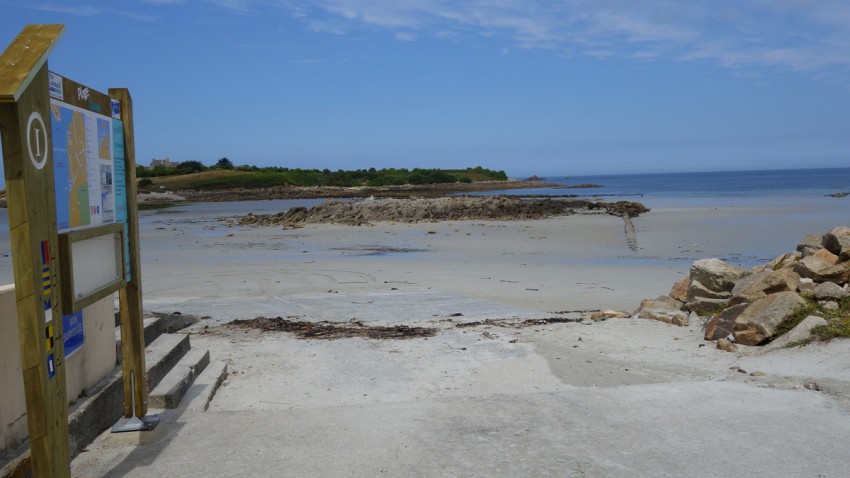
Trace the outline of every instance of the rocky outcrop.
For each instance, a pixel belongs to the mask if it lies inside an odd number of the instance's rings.
[[[850,281],[850,261],[846,261],[835,265],[826,269],[823,269],[814,275],[813,280],[818,283],[831,282],[841,285],[846,284]]]
[[[683,303],[688,301],[688,293],[690,286],[690,277],[686,276],[680,280],[675,283],[671,289],[669,296],[670,297]]]
[[[733,330],[735,342],[747,345],[758,345],[772,338],[779,324],[791,316],[795,309],[805,303],[804,299],[794,292],[786,291],[771,295],[758,300],[747,306],[736,318]]]
[[[765,267],[765,269],[776,271],[787,268],[792,267],[802,258],[802,254],[798,252],[793,253],[787,253],[777,257],[768,263]]]
[[[679,324],[683,324],[687,312],[692,313],[688,320],[709,317],[704,322],[704,339],[718,342],[718,348],[733,350],[736,344],[751,345],[763,345],[768,343],[787,344],[805,340],[812,328],[832,320],[835,315],[832,311],[845,310],[845,300],[850,294],[850,227],[837,227],[826,233],[807,236],[797,247],[798,252],[783,254],[764,264],[746,271],[715,258],[695,261],[691,267],[689,276],[676,282],[667,296],[642,302],[635,316]],[[775,335],[795,324],[781,325],[788,320],[799,320],[795,315],[803,304],[823,310],[825,318],[809,317],[780,338]]]
[[[841,261],[846,261],[850,260],[850,227],[836,227],[823,236],[822,245],[825,248],[833,254],[837,255]]]
[[[744,277],[749,276],[751,272],[728,264],[718,258],[696,260],[691,267],[690,272],[687,299],[685,308],[702,316],[712,315],[726,308],[729,304],[735,284]]]
[[[599,310],[592,313],[590,317],[592,321],[602,321],[614,318],[627,318],[631,316],[626,312],[615,310]]]
[[[817,283],[817,278],[820,273],[834,266],[838,263],[839,257],[826,249],[822,248],[815,253],[802,259],[795,265],[793,270],[802,277],[814,279]]]
[[[732,290],[732,297],[730,301],[730,305],[735,305],[743,303],[751,303],[768,295],[785,291],[796,291],[800,281],[800,277],[797,273],[790,269],[773,270],[769,269],[741,279]]]
[[[700,298],[711,299],[728,300],[732,295],[731,291],[722,290],[720,291],[710,289],[704,285],[698,280],[692,280],[689,284],[687,296],[688,302],[690,302]]]
[[[710,316],[721,311],[729,305],[729,299],[697,298],[685,304],[685,308],[689,311],[695,313],[701,317]]]
[[[748,307],[748,304],[740,304],[735,306],[730,307],[715,315],[705,324],[705,340],[713,341],[728,337],[732,335],[736,319],[740,315],[742,311]]]
[[[229,222],[240,225],[283,226],[297,226],[307,223],[331,223],[358,226],[378,222],[394,222],[409,223],[477,219],[504,220],[528,220],[598,211],[621,217],[634,217],[649,210],[641,204],[622,201],[611,203],[593,200],[563,199],[525,199],[514,196],[452,196],[437,198],[370,198],[357,201],[327,201],[311,208],[295,207],[277,214],[263,215],[250,214]]]
[[[695,261],[691,267],[690,272],[691,280],[700,282],[707,289],[718,292],[731,292],[736,282],[743,277],[750,274],[750,271],[733,266],[719,259],[713,258],[709,259],[703,259]]]
[[[816,286],[813,291],[813,296],[818,300],[828,300],[837,301],[849,296],[850,296],[850,293],[840,286],[831,282],[824,282]]]
[[[822,244],[824,235],[822,234],[812,234],[805,237],[797,246],[796,250],[801,253],[802,257],[807,257],[815,253],[822,248]]]
[[[688,313],[681,310],[683,303],[668,296],[662,296],[653,300],[649,299],[642,301],[638,309],[634,312],[633,316],[644,319],[655,320],[679,326],[685,326],[689,324]]]
[[[814,327],[827,325],[827,322],[824,318],[816,316],[808,316],[790,331],[772,342],[766,346],[766,350],[774,350],[780,348],[786,347],[792,343],[804,341],[811,337],[811,331]]]

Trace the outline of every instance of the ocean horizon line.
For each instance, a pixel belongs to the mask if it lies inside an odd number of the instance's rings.
[[[821,171],[835,171],[850,172],[850,167],[815,167],[811,168],[792,168],[758,169],[724,170],[708,171],[676,171],[654,172],[642,172],[620,173],[615,174],[607,173],[556,174],[543,176],[535,175],[542,179],[563,179],[593,177],[617,177],[650,176],[675,176],[698,175],[720,175],[743,174],[776,173],[812,172]],[[516,179],[523,179],[534,176],[517,175]]]

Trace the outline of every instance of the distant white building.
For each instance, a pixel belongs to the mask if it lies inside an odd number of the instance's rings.
[[[169,168],[176,167],[178,163],[173,161],[168,158],[162,159],[152,159],[150,165],[150,169],[154,168],[158,166]]]

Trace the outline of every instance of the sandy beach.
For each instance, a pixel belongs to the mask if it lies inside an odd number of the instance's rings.
[[[850,471],[844,445],[850,437],[850,372],[847,340],[763,354],[758,348],[741,346],[738,353],[725,353],[703,340],[700,322],[683,328],[637,318],[521,326],[526,319],[581,317],[584,311],[604,309],[634,310],[642,299],[664,295],[697,258],[717,257],[748,267],[793,249],[804,235],[850,222],[850,215],[842,202],[818,198],[807,200],[647,200],[652,211],[634,220],[638,249],[627,247],[622,218],[597,213],[531,221],[462,221],[364,226],[312,225],[296,229],[227,226],[220,218],[273,212],[318,201],[270,201],[196,204],[141,214],[145,309],[206,317],[192,328],[192,345],[209,349],[213,359],[228,362],[230,374],[206,411],[183,409],[162,411],[163,424],[145,438],[104,434],[73,462],[74,476],[148,476],[165,472],[189,476],[734,476],[846,476]],[[260,316],[437,328],[434,338],[402,340],[301,340],[285,333],[235,329],[226,322]],[[487,320],[492,322],[463,328],[457,325]]]

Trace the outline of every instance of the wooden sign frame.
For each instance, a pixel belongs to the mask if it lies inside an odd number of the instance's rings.
[[[59,253],[62,284],[62,310],[65,315],[74,313],[118,291],[126,285],[126,274],[124,268],[124,224],[116,223],[59,234]],[[83,295],[78,294],[74,280],[74,263],[73,244],[87,240],[112,235],[117,242],[115,263],[116,267],[114,273],[115,279],[102,285],[95,290]]]

